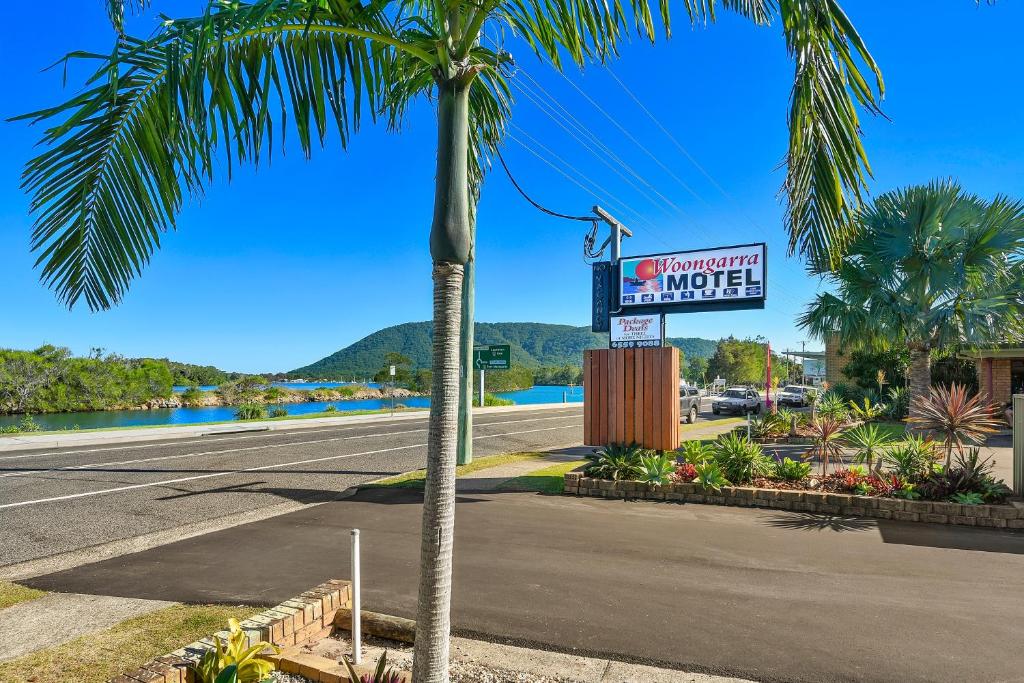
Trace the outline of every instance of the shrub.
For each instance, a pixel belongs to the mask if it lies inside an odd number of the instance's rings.
[[[673,477],[680,482],[691,482],[697,477],[697,471],[695,465],[685,461],[684,463],[677,465]]]
[[[499,397],[494,394],[487,392],[484,397],[484,406],[508,406],[516,404],[513,400]],[[473,405],[479,407],[479,397],[474,397]]]
[[[805,478],[810,474],[812,467],[809,462],[796,461],[788,457],[784,457],[781,461],[776,461],[774,465],[774,477],[787,481],[799,481]]]
[[[808,419],[808,415],[807,413],[795,411],[787,408],[780,408],[777,412],[779,419],[785,424],[788,434],[788,430],[791,424],[794,424],[794,417],[796,426],[800,426],[807,423]]]
[[[870,398],[865,396],[861,404],[852,400],[849,403],[849,411],[851,416],[855,419],[862,421],[866,423],[875,421],[881,418],[886,412],[886,406],[877,402],[873,403]]]
[[[244,403],[238,406],[235,415],[236,419],[241,420],[247,420],[266,419],[268,416],[267,408],[263,405],[258,403]]]
[[[337,412],[337,407],[332,403],[326,405],[323,412],[334,413],[332,412]]]
[[[180,395],[180,399],[183,405],[187,407],[195,407],[203,405],[205,394],[207,393],[199,389],[198,385],[191,385]]]
[[[881,465],[884,448],[893,443],[887,432],[880,430],[876,424],[863,424],[844,433],[841,438],[844,443],[856,450],[854,458],[856,463],[865,463],[869,469],[878,469]]]
[[[229,619],[229,637],[223,642],[218,636],[214,636],[216,647],[206,652],[198,663],[189,666],[193,672],[197,683],[219,683],[223,681],[236,681],[240,683],[256,683],[266,680],[275,668],[274,664],[258,657],[259,653],[268,648],[280,653],[280,649],[270,643],[261,641],[249,646],[247,637],[236,619]]]
[[[690,440],[683,443],[679,451],[684,462],[694,465],[700,464],[714,458],[714,452],[712,446],[708,443],[697,440]]]
[[[988,434],[996,431],[998,424],[994,416],[999,412],[997,408],[982,402],[979,394],[969,395],[964,385],[953,384],[948,388],[942,385],[930,387],[928,396],[915,398],[914,406],[918,414],[909,420],[916,428],[939,433],[943,436],[945,448],[945,462],[948,469],[950,465],[953,448],[963,455],[965,442],[978,443]]]
[[[704,489],[709,490],[720,491],[722,487],[731,484],[716,461],[710,460],[695,466],[696,475],[693,481]]]
[[[811,423],[814,443],[810,453],[818,457],[821,463],[821,475],[827,474],[829,462],[841,454],[841,447],[838,442],[841,426],[841,421],[829,417],[821,416]]]
[[[904,441],[892,445],[885,450],[883,457],[885,462],[898,477],[909,480],[920,478],[930,471],[935,459],[934,443],[919,436],[911,435]]]
[[[977,505],[985,503],[982,494],[975,492],[961,492],[952,495],[949,500],[955,503],[967,505]]]
[[[35,422],[31,415],[26,415],[19,421],[18,428],[19,432],[35,432],[42,431],[42,426]]]
[[[769,412],[751,421],[751,434],[757,438],[769,438],[781,436],[788,434],[790,422],[780,413],[775,413]]]
[[[381,655],[376,668],[372,674],[368,673],[360,675],[352,665],[347,657],[342,657],[348,671],[348,680],[360,683],[406,683],[405,677],[397,670],[387,665],[386,655],[386,651]]]
[[[269,417],[273,418],[277,418],[286,417],[288,414],[287,410],[282,407],[278,406],[273,408],[269,412]]]
[[[764,454],[760,445],[732,432],[718,438],[713,445],[715,461],[720,467],[723,475],[730,481],[737,484],[748,483],[756,477],[767,475],[772,469],[772,460]]]
[[[972,448],[965,454],[958,454],[956,461],[951,467],[935,468],[923,476],[919,484],[919,490],[923,497],[928,499],[941,500],[954,497],[960,494],[977,494],[981,502],[1002,502],[1012,493],[1005,483],[991,476],[992,464],[989,459],[981,460],[979,448]]]
[[[819,417],[841,423],[847,419],[849,411],[846,402],[836,393],[830,391],[822,396],[817,402],[816,408],[816,412]]]
[[[588,461],[584,471],[587,476],[610,480],[636,480],[642,473],[640,458],[646,452],[635,444],[610,444],[597,453],[585,456]]]
[[[904,387],[892,387],[888,393],[887,414],[888,417],[895,420],[903,420],[908,416],[909,410],[910,399],[908,390]]]
[[[21,432],[17,425],[7,425],[9,426],[0,427],[0,434],[12,434]]]
[[[674,464],[671,458],[665,454],[651,454],[640,456],[640,466],[641,470],[639,480],[651,484],[666,484],[671,481],[670,477],[674,474]]]
[[[266,402],[273,402],[278,401],[285,396],[286,392],[283,388],[276,386],[268,386],[263,393],[263,397]]]

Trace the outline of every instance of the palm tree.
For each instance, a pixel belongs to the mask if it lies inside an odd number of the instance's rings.
[[[460,288],[472,245],[471,209],[487,153],[500,140],[508,114],[507,69],[511,55],[480,44],[485,29],[495,36],[510,29],[526,48],[558,69],[613,57],[632,31],[653,42],[658,20],[669,33],[669,2],[600,3],[589,0],[250,0],[215,0],[201,17],[165,20],[154,36],[144,40],[121,34],[111,54],[72,53],[68,56],[98,65],[83,91],[63,104],[20,117],[49,125],[42,138],[46,150],[28,163],[23,179],[36,216],[32,242],[43,281],[70,307],[83,300],[94,310],[117,305],[174,223],[186,195],[197,197],[212,178],[218,156],[230,172],[234,163],[265,161],[292,128],[305,155],[333,131],[344,146],[366,112],[398,129],[408,106],[417,98],[430,97],[437,109],[438,135],[434,211],[429,240],[434,282],[433,374],[414,674],[416,682],[446,681],[454,517],[454,474],[459,375]],[[787,50],[795,62],[785,189],[790,245],[818,264],[833,263],[870,172],[859,135],[857,104],[876,113],[883,86],[877,65],[836,0],[683,0],[680,6],[691,26],[713,21],[720,6],[764,26],[779,19]],[[125,1],[108,0],[118,26]],[[143,7],[147,0],[126,0],[131,7]]]
[[[1024,331],[1020,315],[1024,312],[1024,203],[999,196],[989,202],[964,192],[956,182],[945,180],[886,193],[856,215],[856,233],[840,266],[824,275],[835,291],[820,293],[799,319],[799,325],[822,339],[834,334],[845,349],[904,346],[910,350],[909,388],[911,399],[911,417],[917,416],[930,387],[930,353],[935,349],[1022,339]]]

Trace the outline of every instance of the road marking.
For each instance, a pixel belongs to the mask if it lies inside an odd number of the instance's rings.
[[[376,426],[372,423],[347,427],[340,426],[321,429],[273,430],[255,435],[214,439],[208,438],[186,441],[178,441],[171,439],[154,443],[137,444],[103,448],[51,451],[47,452],[8,456],[0,455],[0,460],[8,460],[92,453],[98,453],[148,448],[170,447],[183,445],[202,444],[249,440],[274,436],[289,436],[300,430],[302,434],[313,434],[351,430]],[[487,426],[493,424],[505,424],[511,422],[526,422],[534,420],[527,420],[492,422],[484,422],[474,421],[479,426]],[[576,413],[576,410],[558,410],[563,416],[567,413]],[[558,419],[554,417],[534,419]],[[426,415],[416,419],[427,419]]]
[[[250,447],[197,452],[148,458],[140,458],[122,461],[110,461],[49,468],[41,468],[0,474],[0,479],[16,477],[31,476],[53,472],[81,471],[106,466],[137,464],[209,455],[215,455],[252,450],[322,443],[326,440],[321,439],[299,442],[289,442],[285,444],[264,444]],[[426,427],[412,430],[393,431],[339,437],[327,441],[338,441],[400,435],[427,431]],[[476,426],[485,427],[497,425],[564,419],[573,419],[577,416],[559,416],[530,419],[483,423]]]
[[[117,487],[5,504],[0,504],[0,509],[6,509],[95,496],[192,481],[233,475],[243,473],[256,472],[341,459],[426,447],[426,442],[412,445],[373,450],[351,454],[339,455],[253,467],[223,472],[218,472]],[[491,435],[480,435],[473,438],[475,440],[564,429],[565,425]],[[283,447],[291,444],[276,444],[269,446],[259,446],[234,449],[225,452],[251,450],[255,448]],[[322,443],[342,440],[342,436],[306,443]]]

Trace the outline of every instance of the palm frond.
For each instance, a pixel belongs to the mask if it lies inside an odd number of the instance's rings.
[[[856,104],[875,114],[880,113],[879,103],[884,94],[884,85],[879,68],[847,16],[835,0],[780,0],[780,10],[788,50],[796,64],[789,116],[790,137],[784,190],[788,200],[786,218],[790,239],[790,251],[805,254],[814,270],[826,271],[838,265],[840,249],[852,239],[851,213],[859,207],[871,171],[861,137]]]
[[[216,4],[201,18],[165,22],[163,29],[149,41],[123,37],[112,56],[77,53],[69,57],[100,62],[85,91],[63,104],[19,117],[51,124],[42,138],[48,149],[27,164],[23,185],[32,195],[31,206],[36,218],[32,241],[42,279],[70,307],[83,297],[93,310],[114,306],[160,244],[161,234],[172,227],[186,195],[198,197],[212,177],[216,157],[225,161],[229,175],[234,162],[259,163],[284,143],[286,129],[296,130],[300,147],[307,155],[333,131],[344,147],[365,109],[374,114],[382,102],[382,84],[390,81],[397,51],[433,58],[414,42],[404,42],[407,26],[384,12],[384,3],[364,5],[338,0],[310,3],[297,0],[264,0],[250,4]]]
[[[131,12],[142,12],[150,4],[150,0],[105,0],[107,15],[113,27],[119,34],[123,34],[124,30],[124,19],[126,8]]]

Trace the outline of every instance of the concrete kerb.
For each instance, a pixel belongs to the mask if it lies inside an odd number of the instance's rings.
[[[15,436],[0,436],[0,452],[39,449],[152,441],[264,431],[286,431],[328,426],[332,427],[425,419],[428,415],[428,410],[399,411],[392,415],[387,413],[273,421],[250,421],[234,423],[200,424],[133,429],[72,431],[40,435],[22,434]],[[540,404],[474,408],[473,415],[503,414],[539,410],[567,409],[583,406],[575,403],[550,403]]]

